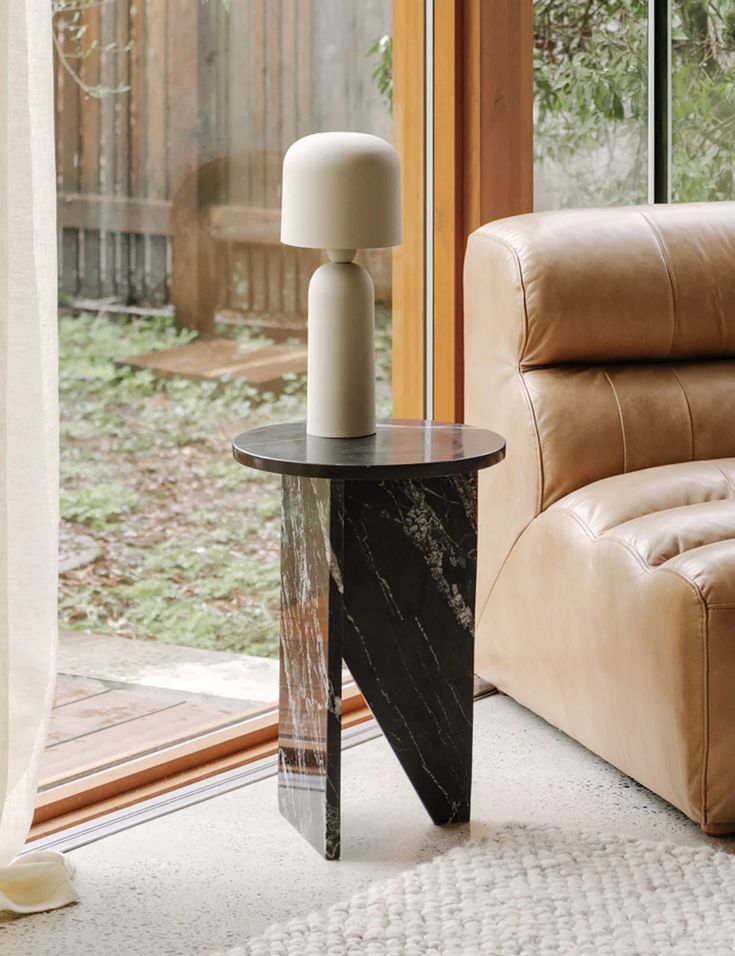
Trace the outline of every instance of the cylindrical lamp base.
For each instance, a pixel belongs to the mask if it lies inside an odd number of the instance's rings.
[[[364,268],[352,262],[329,262],[317,269],[310,282],[308,296],[307,430],[308,435],[330,438],[359,437],[375,433],[374,308],[374,290],[370,275]]]

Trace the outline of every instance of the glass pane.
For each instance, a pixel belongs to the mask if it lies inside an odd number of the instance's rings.
[[[145,750],[272,704],[276,699],[279,598],[279,478],[244,469],[232,461],[229,442],[238,432],[270,422],[305,418],[306,296],[310,274],[323,258],[319,252],[286,248],[278,243],[282,153],[299,136],[324,130],[363,130],[391,139],[390,89],[392,0],[108,0],[102,4],[55,0],[57,124],[60,250],[62,454],[61,697],[66,723],[57,715],[46,776],[63,774],[82,753],[65,756],[72,710],[78,710],[75,731],[96,735],[125,719],[104,749],[108,763],[137,740]],[[360,254],[372,273],[377,295],[378,413],[391,410],[391,253],[387,250]]]
[[[535,209],[546,209],[646,202],[647,193],[647,0],[535,0],[535,131]]]
[[[672,31],[672,195],[676,202],[735,199],[735,84],[732,79],[735,66],[735,0],[674,0]]]

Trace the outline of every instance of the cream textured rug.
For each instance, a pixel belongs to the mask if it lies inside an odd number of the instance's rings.
[[[384,956],[469,956],[473,954],[579,956],[686,954],[690,956],[731,956],[735,951],[735,856],[705,846],[689,847],[590,834],[570,834],[551,828],[511,825],[480,844],[463,846],[321,912],[270,928],[264,934],[228,952],[228,956]]]

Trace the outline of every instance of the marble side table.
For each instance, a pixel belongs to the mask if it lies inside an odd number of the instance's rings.
[[[474,427],[415,421],[389,420],[378,423],[376,435],[352,440],[307,437],[304,423],[267,426],[241,434],[233,441],[233,455],[240,464],[282,475],[281,622],[279,765],[279,807],[283,814],[326,859],[338,859],[340,852],[340,780],[342,664],[344,660],[432,820],[438,825],[469,820],[472,747],[474,627],[477,538],[477,471],[502,461],[506,444],[499,435]]]

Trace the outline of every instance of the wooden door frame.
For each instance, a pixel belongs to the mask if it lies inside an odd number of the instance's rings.
[[[424,419],[425,375],[425,133],[425,0],[393,0],[393,123],[394,141],[401,158],[402,222],[402,244],[393,251],[392,313],[393,387],[393,412],[395,417]]]
[[[424,111],[425,39],[424,4],[411,0],[394,0],[394,133],[403,164],[404,242],[394,259],[394,413],[400,417],[430,417],[447,422],[463,420],[464,364],[462,269],[467,236],[485,222],[533,210],[533,0],[433,0],[433,170],[433,409],[425,410],[425,274],[418,275],[420,263],[426,268],[425,215],[425,177],[416,176],[417,168],[425,172],[424,148],[427,125]]]

